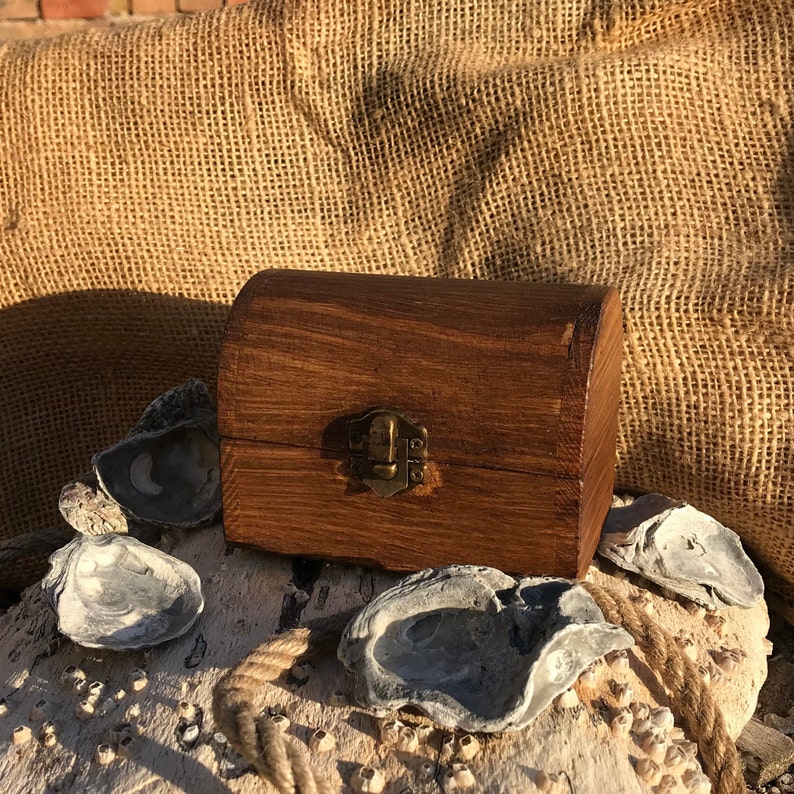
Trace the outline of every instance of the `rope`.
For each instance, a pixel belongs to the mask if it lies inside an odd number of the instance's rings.
[[[263,684],[277,679],[301,657],[316,656],[338,643],[341,631],[357,609],[277,635],[259,646],[216,684],[213,696],[213,713],[216,724],[239,753],[252,764],[261,777],[274,785],[280,794],[330,794],[330,784],[320,779],[310,767],[307,759],[267,716],[260,716],[253,705],[261,694]],[[714,794],[744,794],[746,788],[737,750],[727,731],[723,716],[693,663],[680,649],[673,637],[627,600],[610,589],[588,582],[581,582],[609,622],[623,627],[633,636],[651,668],[668,688],[688,734],[696,740],[706,773],[711,781]]]
[[[727,731],[722,713],[693,663],[681,650],[672,636],[626,599],[608,588],[589,582],[581,582],[583,586],[594,599],[608,622],[622,626],[631,634],[642,651],[650,668],[658,675],[671,693],[677,711],[681,714],[686,732],[695,739],[707,774],[712,784],[714,794],[744,794],[746,787],[736,746]]]
[[[213,715],[216,724],[239,754],[253,765],[259,775],[274,786],[280,794],[332,794],[331,785],[309,766],[308,760],[267,715],[261,715],[254,705],[261,695],[264,683],[276,680],[293,665],[298,658],[308,658],[319,655],[336,645],[344,627],[357,610],[352,610],[275,636],[259,646],[216,684],[213,694]]]
[[[14,562],[24,557],[47,554],[59,548],[69,541],[74,536],[73,532],[55,529],[43,529],[4,539],[0,541],[0,566]],[[2,568],[0,567],[0,579],[2,579]]]

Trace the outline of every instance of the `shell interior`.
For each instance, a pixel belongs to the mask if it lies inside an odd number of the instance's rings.
[[[562,579],[530,578],[518,582],[495,569],[473,566],[452,566],[423,571],[408,577],[366,605],[347,626],[338,650],[339,658],[356,679],[356,697],[365,706],[380,708],[416,707],[441,725],[482,733],[524,728],[559,694],[569,688],[590,663],[607,652],[632,646],[631,636],[618,627],[607,624],[591,597],[579,586]]]
[[[205,420],[201,422],[187,422],[161,431],[136,433],[95,456],[92,462],[100,485],[127,514],[141,522],[190,528],[210,521],[219,513],[221,496],[220,487],[219,452],[214,420]]]
[[[612,508],[608,514],[598,548],[599,553],[622,568],[635,572],[650,580],[711,609],[722,608],[733,605],[749,608],[757,604],[763,596],[764,586],[761,576],[743,549],[739,536],[710,516],[685,503],[656,493],[637,498],[628,506]]]
[[[59,629],[76,643],[88,647],[122,650],[151,646],[184,634],[193,624],[203,609],[204,603],[198,574],[185,563],[125,535],[109,534],[97,536],[80,535],[50,556],[50,569],[42,581],[42,587],[58,617]]]

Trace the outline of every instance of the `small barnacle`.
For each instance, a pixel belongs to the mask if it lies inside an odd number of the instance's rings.
[[[281,732],[286,732],[292,722],[283,714],[276,714],[270,717],[273,724],[277,726]]]
[[[120,757],[129,759],[135,757],[140,751],[140,741],[131,735],[126,735],[119,741],[118,750],[118,754]]]
[[[557,794],[561,787],[561,776],[555,773],[548,773],[544,771],[540,771],[536,776],[534,780],[534,784],[538,791],[544,794]]]
[[[446,773],[444,777],[444,786],[445,790],[462,790],[471,788],[477,783],[471,771],[467,765],[463,763],[455,763]]]
[[[667,749],[667,745],[665,739],[657,734],[650,731],[641,742],[641,746],[651,760],[659,764],[664,761]]]
[[[67,684],[71,685],[74,680],[86,680],[86,674],[82,669],[74,665],[68,665],[61,674],[61,680]]]
[[[399,751],[411,753],[415,752],[418,748],[419,744],[419,739],[416,730],[409,726],[403,726],[400,730],[396,745],[396,749]]]
[[[713,660],[709,660],[709,668],[710,680],[709,687],[714,688],[721,686],[725,680],[725,674],[722,669]]]
[[[622,708],[616,710],[610,722],[610,729],[613,735],[617,737],[624,737],[628,736],[633,724],[634,719],[629,708]]]
[[[32,730],[26,725],[17,726],[12,733],[12,744],[17,745],[25,744],[32,739]]]
[[[651,786],[655,786],[660,781],[662,774],[660,765],[656,762],[649,758],[641,758],[636,761],[635,771],[638,777],[647,783]]]
[[[33,706],[30,713],[30,719],[34,721],[44,721],[49,719],[49,713],[50,709],[46,700],[40,699]]]
[[[677,785],[677,781],[675,776],[671,774],[664,774],[660,779],[656,790],[656,794],[672,794],[675,792]]]
[[[3,697],[0,701],[0,718],[7,716],[10,710],[6,701]]]
[[[51,748],[57,744],[57,733],[47,733],[42,736],[42,744],[47,748]]]
[[[660,732],[657,726],[649,718],[635,718],[633,724],[632,731],[639,737],[644,737],[651,734],[658,735]]]
[[[84,678],[74,678],[71,682],[72,690],[77,694],[85,694],[88,686],[88,681]]]
[[[116,756],[116,751],[109,744],[103,743],[97,746],[94,756],[97,763],[101,765],[106,765],[112,762]]]
[[[696,769],[689,769],[682,774],[681,781],[692,794],[708,794],[711,790],[711,784],[709,780],[703,773]]]
[[[48,720],[41,725],[41,733],[42,737],[51,734],[57,734],[58,727],[54,721]]]
[[[459,739],[458,744],[458,749],[457,754],[459,759],[466,762],[476,756],[480,749],[480,743],[476,737],[470,734],[466,734]]]
[[[398,720],[390,719],[381,723],[380,730],[380,739],[383,744],[390,745],[396,745],[400,737],[400,733],[403,727],[405,727],[403,723]]]
[[[682,751],[690,761],[696,759],[698,752],[698,745],[694,742],[686,740],[682,740],[675,743],[675,746],[680,747]]]
[[[126,698],[126,691],[122,688],[118,688],[113,691],[112,697],[115,702],[119,703]]]
[[[421,778],[428,781],[434,779],[436,772],[436,768],[435,764],[430,761],[424,761],[421,765],[419,771]]]
[[[105,716],[111,712],[116,708],[116,703],[112,697],[107,697],[97,709],[97,714],[101,716]]]
[[[185,700],[178,702],[175,708],[175,711],[178,718],[188,721],[192,721],[196,716],[196,709],[195,705]]]
[[[349,699],[347,694],[343,690],[335,689],[329,697],[328,704],[332,706],[339,707],[345,706],[349,704]]]
[[[615,650],[606,655],[607,664],[611,667],[610,668],[616,671],[625,670],[629,668],[629,660],[627,650]]]
[[[106,688],[104,683],[100,681],[94,681],[87,686],[86,695],[89,698],[96,701],[104,694]]]
[[[80,720],[87,720],[93,718],[95,714],[95,707],[89,700],[83,699],[76,704],[74,714]]]
[[[667,748],[664,759],[664,765],[671,773],[678,773],[688,764],[691,759],[687,751],[679,743],[675,743]]]
[[[694,601],[688,601],[684,606],[687,612],[698,620],[703,620],[706,615],[706,608]]]
[[[125,711],[124,718],[126,721],[130,722],[140,717],[141,713],[141,709],[140,704],[134,703],[127,707]]]
[[[318,729],[310,736],[308,744],[313,751],[320,753],[329,752],[336,746],[336,740],[332,734],[322,729]]]
[[[427,744],[429,740],[430,740],[434,733],[434,729],[431,725],[419,725],[416,729],[418,738],[421,745]]]
[[[574,708],[580,704],[580,700],[577,693],[574,689],[568,689],[557,697],[556,702],[557,706],[562,709],[567,709]]]
[[[740,651],[722,648],[718,650],[710,652],[715,664],[724,672],[728,674],[734,673],[741,663],[744,657]]]
[[[708,613],[705,618],[705,623],[709,626],[721,637],[726,634],[727,626],[726,618],[724,616],[714,613]]]
[[[659,707],[651,710],[649,717],[652,723],[664,732],[667,733],[674,727],[674,716],[671,710],[666,707]]]
[[[620,683],[612,680],[611,684],[611,688],[616,700],[618,706],[629,706],[632,700],[634,693],[633,688],[627,683]]]
[[[687,635],[681,633],[675,638],[678,645],[685,654],[688,657],[693,661],[697,661],[698,651],[693,640]]]
[[[456,741],[454,735],[449,734],[442,737],[440,752],[440,759],[445,762],[449,761],[455,756],[456,750]]]
[[[647,704],[639,702],[633,702],[629,704],[629,708],[635,719],[649,719],[650,715],[650,708]]]
[[[148,676],[146,672],[139,668],[134,668],[130,671],[129,678],[130,688],[135,692],[139,692],[145,689],[148,685]]]
[[[357,769],[350,778],[349,783],[354,792],[358,794],[381,794],[385,786],[385,779],[381,771],[370,766],[362,766]]]

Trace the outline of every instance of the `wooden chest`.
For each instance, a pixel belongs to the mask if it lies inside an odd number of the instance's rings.
[[[228,541],[284,554],[348,561],[402,571],[458,563],[489,565],[513,573],[583,576],[591,560],[612,494],[623,322],[618,294],[608,287],[496,282],[272,270],[256,274],[244,287],[230,311],[222,347],[217,388],[225,533]]]

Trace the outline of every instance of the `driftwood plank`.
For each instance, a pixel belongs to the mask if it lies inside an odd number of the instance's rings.
[[[212,688],[222,674],[280,627],[360,606],[398,579],[398,575],[359,567],[316,563],[297,565],[287,558],[226,546],[220,527],[187,534],[176,542],[171,552],[195,566],[202,578],[207,606],[199,621],[186,636],[147,651],[120,653],[86,650],[58,636],[53,616],[35,586],[0,622],[0,697],[6,697],[8,712],[0,721],[0,779],[7,794],[65,791],[248,794],[267,790],[215,731],[210,706]],[[549,707],[531,727],[518,733],[481,738],[482,750],[470,763],[480,792],[525,792],[539,770],[560,773],[577,794],[645,791],[632,765],[643,754],[633,739],[615,740],[604,721],[615,701],[609,685],[612,679],[632,683],[637,701],[666,705],[666,695],[638,653],[631,653],[631,669],[619,673],[602,664],[592,686],[577,685],[583,704],[571,710]],[[313,762],[341,792],[353,771],[362,763],[380,767],[389,782],[386,792],[440,792],[439,746],[445,731],[435,730],[415,754],[395,752],[378,741],[379,717],[353,706],[330,705],[334,690],[346,691],[349,684],[338,660],[332,657],[319,660],[304,681],[290,678],[263,686],[257,708],[281,706],[292,721],[288,734],[304,747],[312,732],[321,727],[336,736],[337,748],[329,754],[311,753]],[[717,646],[741,647],[749,657],[715,693],[725,712],[732,735],[737,735],[751,717],[767,667],[763,640],[768,624],[765,605],[746,611],[727,609],[724,637],[674,601],[650,595],[658,622],[674,632],[686,631],[692,638],[702,663]],[[79,696],[59,679],[67,665],[80,665],[90,678],[129,693],[110,713],[82,722],[73,715]],[[133,746],[134,756],[102,766],[94,760],[95,750],[112,727],[127,717],[143,731]],[[188,747],[181,739],[177,705],[184,700],[195,705],[200,715],[198,741]],[[42,718],[30,714],[38,701],[59,727],[56,746],[46,748],[39,737]],[[633,597],[642,592],[629,582],[591,568],[591,576]],[[147,670],[148,687],[133,693],[128,678],[135,667]],[[29,726],[34,738],[16,746],[10,741],[16,727]],[[418,725],[424,718],[403,714],[400,718]],[[424,763],[431,763],[432,777],[427,779]]]
[[[746,775],[748,782],[755,786],[764,784],[784,773],[794,761],[794,741],[783,733],[753,718],[746,725],[737,740],[737,744],[746,767]]]

